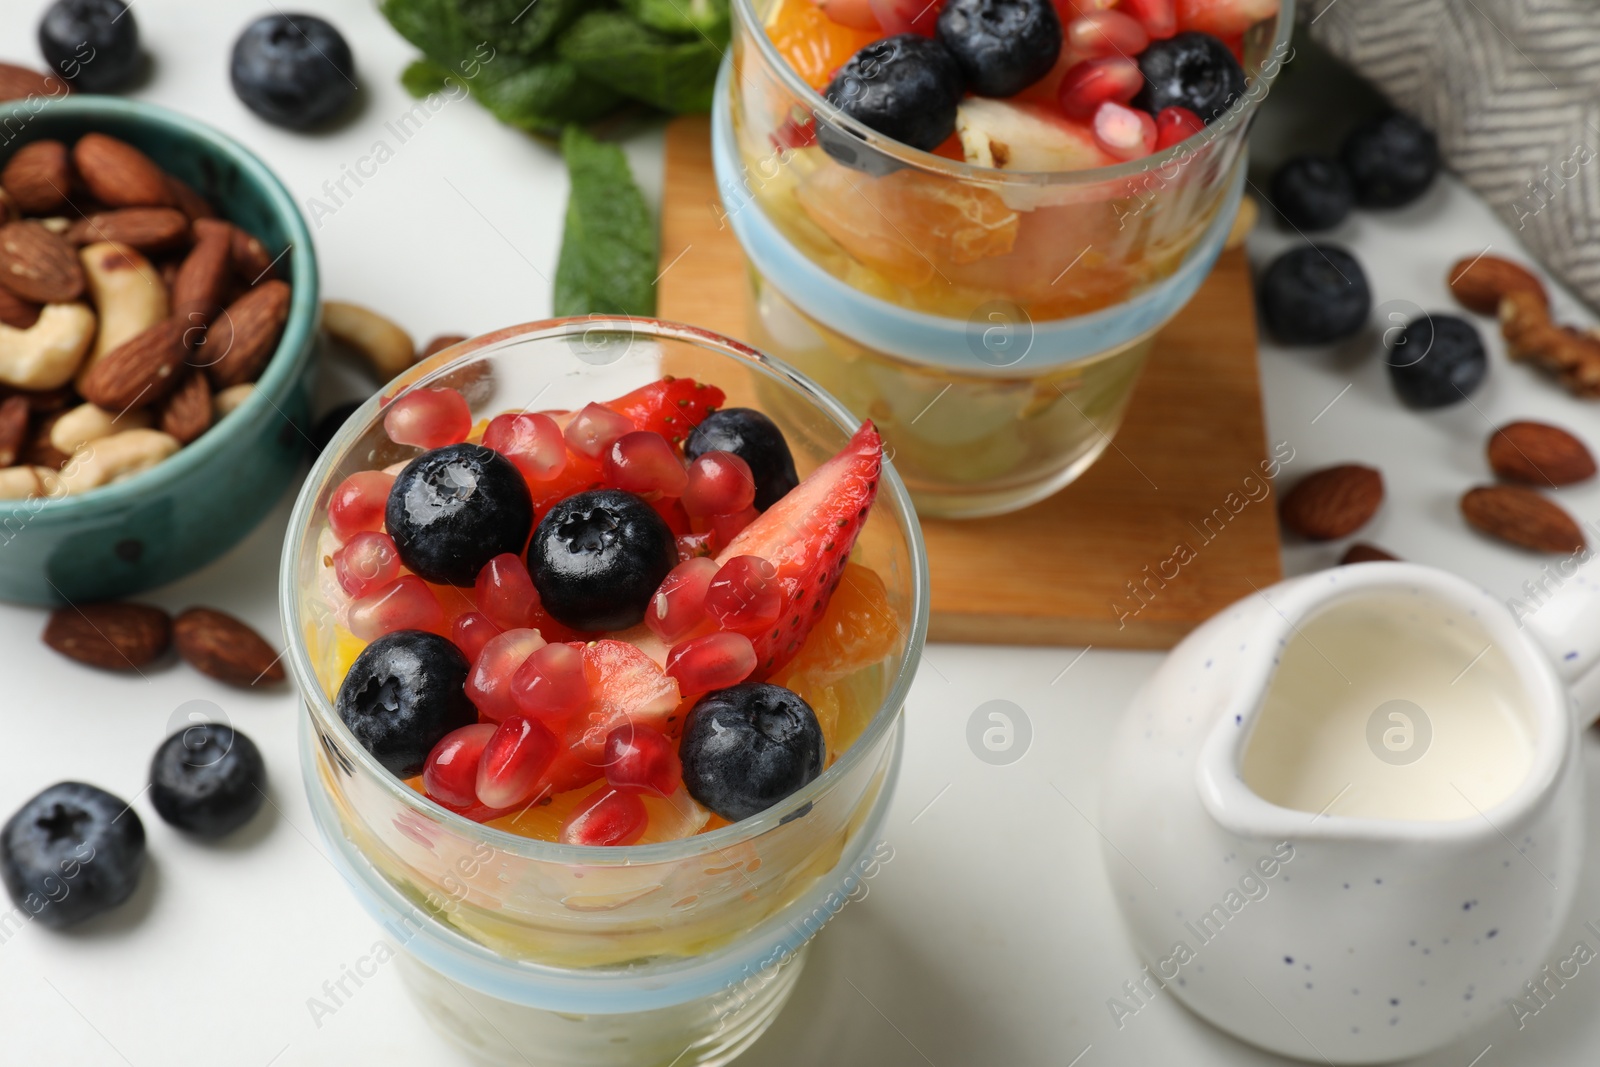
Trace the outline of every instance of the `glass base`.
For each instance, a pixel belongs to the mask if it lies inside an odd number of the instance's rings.
[[[578,1014],[553,1012],[501,1000],[450,980],[403,952],[399,956],[400,972],[409,993],[431,1025],[476,1062],[497,1067],[719,1067],[737,1058],[769,1028],[788,1000],[803,969],[807,948],[803,946],[797,954],[709,997],[650,1011],[615,1014]]]

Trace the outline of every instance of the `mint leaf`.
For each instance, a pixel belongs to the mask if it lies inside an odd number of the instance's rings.
[[[704,33],[719,47],[725,47],[728,41],[730,17],[728,0],[621,0],[623,8],[638,21],[654,29],[681,35]]]
[[[444,89],[452,74],[450,70],[437,64],[430,60],[424,58],[415,60],[406,67],[400,78],[402,85],[414,98],[421,99]]]
[[[535,132],[552,132],[572,123],[585,123],[598,118],[614,108],[623,98],[609,87],[583,77],[574,65],[556,57],[528,60],[502,53],[501,60],[521,59],[521,66],[513,73],[493,80],[483,79],[468,83],[479,100],[502,122]]]
[[[615,107],[624,97],[607,87],[584,78],[574,67],[548,50],[532,58],[498,46],[471,26],[461,15],[454,0],[381,0],[380,10],[398,32],[423,52],[426,58],[464,83],[475,97],[503,122],[531,131],[553,132],[570,123],[591,121]]]
[[[536,54],[539,49],[581,14],[588,0],[457,0],[457,9],[467,25],[501,49],[528,55]]]
[[[673,113],[709,111],[718,66],[722,59],[721,50],[701,35],[673,37],[651,29],[620,12],[596,11],[585,15],[558,40],[558,53],[582,75],[636,99]]]
[[[566,160],[571,187],[553,293],[554,315],[563,316],[592,314],[652,316],[655,312],[654,281],[658,260],[656,231],[643,197],[619,148],[599,142],[575,126],[567,127],[560,142]]]

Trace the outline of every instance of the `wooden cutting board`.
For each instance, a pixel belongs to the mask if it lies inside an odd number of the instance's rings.
[[[1063,492],[1022,512],[983,520],[924,520],[932,583],[930,639],[945,641],[1165,649],[1225,605],[1281,579],[1276,499],[1262,474],[1269,454],[1264,431],[1252,290],[1243,251],[1226,252],[1193,301],[1162,331],[1120,431],[1100,461]],[[737,338],[747,336],[744,259],[731,230],[718,221],[707,119],[687,116],[672,123],[667,132],[659,315],[713,329]]]

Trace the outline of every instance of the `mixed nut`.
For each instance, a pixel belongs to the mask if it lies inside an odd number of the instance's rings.
[[[71,146],[56,140],[37,140],[19,148],[0,170],[0,385],[8,396],[0,410],[0,499],[83,493],[150,468],[198,438],[247,396],[277,347],[289,310],[290,286],[274,276],[276,264],[259,239],[215,213],[205,199],[133,146],[102,133],[88,133]]]

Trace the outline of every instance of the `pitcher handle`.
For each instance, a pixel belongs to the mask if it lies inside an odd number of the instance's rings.
[[[1587,728],[1600,718],[1600,556],[1589,548],[1545,568],[1540,578],[1524,583],[1523,595],[1508,602],[1516,618],[1530,631],[1549,654],[1572,697],[1573,707],[1581,727]]]

